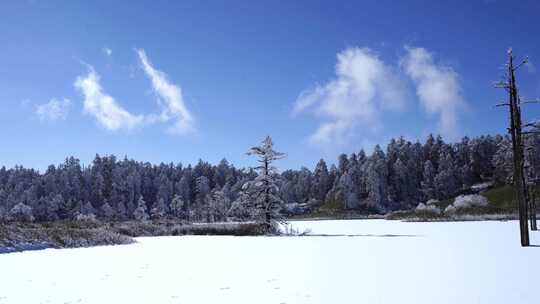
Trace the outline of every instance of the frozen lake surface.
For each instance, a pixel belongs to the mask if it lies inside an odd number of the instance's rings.
[[[294,222],[295,227],[311,229],[313,234],[330,236],[286,237],[252,237],[194,236],[139,238],[137,243],[128,245],[74,249],[53,249],[0,255],[0,303],[247,303],[446,303],[539,303],[540,247],[520,248],[517,222],[408,223],[379,220],[357,220],[353,221],[319,221]],[[532,244],[540,244],[540,232],[531,232]]]

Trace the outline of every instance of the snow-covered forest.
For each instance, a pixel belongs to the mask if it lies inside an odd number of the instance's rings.
[[[257,176],[255,170],[236,168],[224,159],[216,165],[200,160],[195,166],[171,163],[155,165],[128,159],[119,159],[113,155],[107,156],[96,156],[91,165],[85,166],[76,158],[70,157],[57,166],[52,165],[43,173],[19,166],[9,169],[2,167],[0,171],[0,218],[26,221],[46,221],[92,217],[110,220],[177,218],[189,221],[219,221],[248,219],[252,214],[245,207],[244,200],[249,199],[242,187]],[[456,143],[445,143],[440,136],[435,137],[430,135],[424,143],[413,143],[401,138],[391,140],[385,150],[376,145],[370,156],[362,151],[348,155],[340,155],[335,165],[328,165],[322,158],[313,169],[285,170],[277,176],[280,197],[284,203],[281,213],[290,214],[307,213],[324,204],[339,204],[343,209],[369,213],[383,213],[394,210],[407,209],[429,199],[443,199],[467,192],[471,185],[482,182],[491,181],[501,184],[511,180],[511,141],[505,136],[483,136],[470,139],[466,137]],[[540,137],[528,137],[528,146],[532,148],[526,156],[540,158]],[[538,168],[532,168],[531,163],[540,166],[539,159],[528,163],[528,172],[539,172]]]

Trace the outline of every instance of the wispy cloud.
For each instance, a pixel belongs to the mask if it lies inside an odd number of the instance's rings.
[[[162,111],[160,115],[151,117],[148,118],[163,122],[164,122],[174,119],[176,123],[167,130],[173,133],[183,134],[196,131],[194,124],[194,118],[187,108],[184,101],[181,87],[169,81],[165,73],[154,68],[143,49],[136,50],[141,64],[144,71],[151,81],[153,89],[157,96],[159,105],[162,107]]]
[[[74,85],[81,93],[84,97],[84,112],[96,118],[97,122],[108,130],[132,129],[144,123],[145,119],[143,115],[136,115],[132,114],[120,106],[113,97],[104,92],[100,84],[100,78],[92,66],[88,66],[88,74],[77,77]]]
[[[61,100],[55,99],[57,98],[52,98],[50,101],[44,104],[35,105],[35,109],[34,113],[36,114],[40,121],[51,121],[64,120],[67,118],[71,104],[70,100],[65,98]]]
[[[435,63],[432,54],[423,48],[405,46],[406,54],[401,60],[401,64],[405,72],[414,82],[416,86],[416,92],[421,104],[426,111],[431,114],[439,115],[439,122],[440,132],[447,137],[455,139],[458,134],[458,112],[465,104],[459,79],[459,75],[450,67]]]
[[[301,93],[294,104],[293,115],[306,111],[311,111],[316,117],[321,117],[323,121],[317,130],[310,137],[310,142],[324,145],[337,142],[343,142],[351,132],[358,126],[362,126],[364,130],[373,131],[379,128],[380,113],[387,110],[400,110],[404,108],[405,94],[405,88],[397,73],[396,69],[384,63],[374,52],[367,48],[355,48],[347,49],[337,54],[337,63],[335,69],[335,78],[322,85],[317,85],[313,88]]]
[[[102,52],[108,57],[112,56],[113,50],[108,47],[103,47]]]

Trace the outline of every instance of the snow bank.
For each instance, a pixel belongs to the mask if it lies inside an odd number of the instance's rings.
[[[444,213],[448,214],[452,214],[456,212],[457,210],[458,209],[451,204],[449,205],[445,208]]]
[[[457,210],[466,208],[475,207],[484,207],[489,205],[489,201],[483,196],[475,194],[470,195],[461,195],[455,198],[454,202],[450,205],[445,208],[444,213],[449,214],[454,214]]]
[[[426,205],[433,205],[439,203],[439,200],[435,199],[429,199],[426,203]]]
[[[424,205],[426,204],[420,203],[419,203],[417,207],[416,206],[415,211],[420,212],[427,212],[431,213],[440,214],[441,212],[440,208],[439,208],[432,203],[433,204]],[[429,201],[428,202],[429,204]]]
[[[453,205],[456,209],[466,208],[473,207],[484,207],[488,205],[489,204],[488,199],[483,196],[474,194],[472,195],[461,195],[455,198]]]
[[[493,186],[494,183],[492,182],[486,182],[477,184],[471,186],[471,189],[476,192],[480,192],[488,189]]]

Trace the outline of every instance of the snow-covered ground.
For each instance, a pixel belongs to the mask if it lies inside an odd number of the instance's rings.
[[[407,223],[379,220],[359,220],[355,221],[338,221],[294,222],[295,227],[312,229],[312,234],[325,234],[334,236],[285,237],[253,237],[193,236],[140,238],[137,244],[76,249],[47,250],[0,255],[0,303],[258,303],[491,303],[540,303],[537,280],[540,273],[540,247],[521,248],[519,244],[518,223],[512,222]],[[531,233],[533,244],[540,244],[540,232]]]

